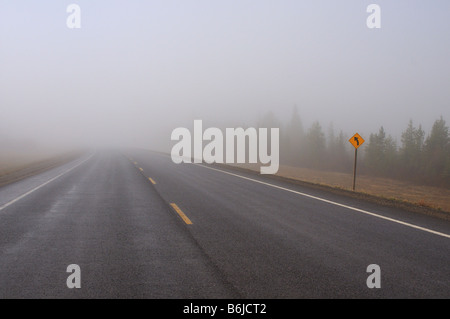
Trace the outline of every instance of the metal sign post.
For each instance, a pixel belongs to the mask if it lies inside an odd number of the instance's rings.
[[[365,141],[357,132],[355,135],[351,137],[349,141],[355,148],[354,164],[353,173],[353,185],[352,190],[355,191],[356,185],[356,177],[357,157],[357,150]]]
[[[353,173],[353,183],[352,190],[355,191],[356,179],[356,175],[357,159],[357,148],[355,148],[354,164]]]

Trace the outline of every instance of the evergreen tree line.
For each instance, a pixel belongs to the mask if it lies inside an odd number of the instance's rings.
[[[450,187],[450,142],[449,129],[442,117],[434,122],[431,131],[427,135],[420,125],[416,127],[411,120],[401,135],[401,142],[399,143],[381,127],[377,133],[373,133],[366,137],[364,145],[358,149],[358,172],[369,175],[402,179],[424,184]],[[288,123],[283,124],[270,111],[258,122],[258,127],[280,127],[280,164],[341,172],[352,172],[354,157],[354,147],[347,141],[351,138],[341,130],[337,133],[332,125],[325,130],[317,120],[308,128],[304,128],[296,107]]]

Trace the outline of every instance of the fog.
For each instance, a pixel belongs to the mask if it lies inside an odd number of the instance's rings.
[[[170,134],[176,127],[192,125],[194,119],[229,125],[253,125],[270,110],[282,122],[287,122],[296,105],[305,128],[318,119],[325,129],[332,123],[334,128],[352,135],[357,132],[366,137],[382,127],[397,140],[410,119],[428,133],[434,121],[441,116],[448,122],[450,118],[450,1],[374,1],[346,0],[300,1],[246,0],[92,1],[82,0],[62,1],[0,0],[0,145],[55,146],[69,148],[88,146],[124,146],[166,150],[172,145]],[[366,24],[367,6],[374,2],[381,6],[381,29],[369,29]],[[81,28],[70,29],[67,25],[67,6],[75,2],[81,9]]]

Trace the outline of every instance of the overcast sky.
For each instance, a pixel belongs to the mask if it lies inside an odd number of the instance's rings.
[[[382,1],[344,0],[176,0],[144,1],[80,0],[64,1],[0,0],[0,134],[43,141],[116,143],[146,147],[170,144],[170,131],[195,119],[254,124],[266,111],[272,111],[285,122],[296,104],[306,128],[315,120],[319,120],[325,130],[332,121],[334,127],[352,135],[357,132],[366,137],[383,125],[388,133],[397,137],[411,119],[428,131],[435,120],[442,116],[450,124],[450,0],[419,1],[411,0]],[[381,29],[368,29],[366,6],[375,2],[381,6]],[[81,9],[81,29],[69,29],[66,24],[67,5],[77,3]]]

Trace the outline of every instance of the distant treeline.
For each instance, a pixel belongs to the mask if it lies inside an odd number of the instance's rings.
[[[365,137],[365,144],[358,151],[358,172],[370,175],[402,179],[432,185],[450,187],[450,142],[449,129],[442,117],[434,122],[431,132],[426,133],[419,124],[417,128],[411,120],[401,135],[401,140],[400,144],[381,127],[378,132]],[[308,128],[304,128],[298,111],[296,107],[288,123],[281,123],[270,111],[258,123],[258,127],[280,127],[280,164],[343,172],[351,172],[354,160],[354,148],[348,141],[351,137],[341,131],[337,133],[331,125],[325,130],[317,120]]]

